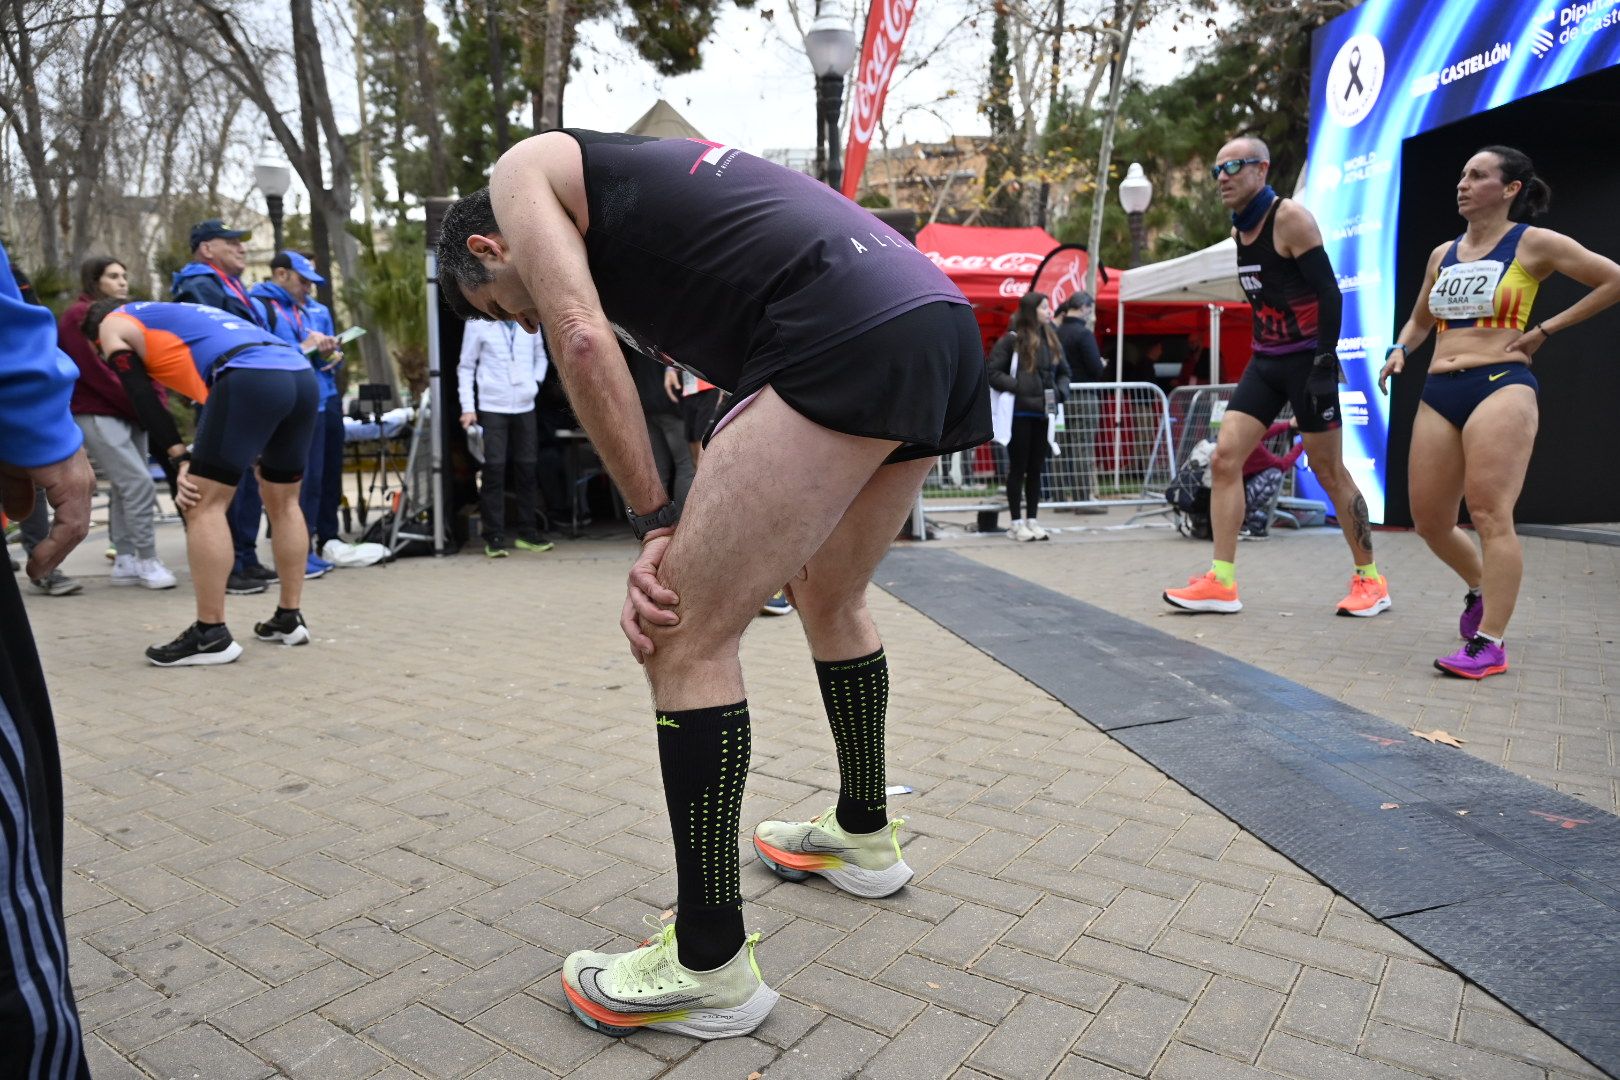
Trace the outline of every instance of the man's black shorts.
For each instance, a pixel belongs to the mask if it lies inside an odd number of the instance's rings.
[[[822,353],[771,364],[749,364],[728,409],[769,385],[793,409],[819,425],[847,434],[903,443],[887,458],[890,463],[955,452],[977,446],[991,439],[989,397],[980,330],[970,306],[939,301],[906,312]]]
[[[1337,391],[1325,398],[1310,394],[1306,387],[1314,358],[1313,350],[1272,357],[1255,355],[1244,371],[1228,406],[1229,411],[1243,412],[1267,427],[1277,418],[1284,404],[1291,404],[1300,432],[1315,433],[1339,429],[1342,423]]]
[[[202,412],[193,445],[192,474],[234,487],[257,460],[263,481],[273,483],[296,483],[303,477],[311,439],[318,418],[319,384],[312,369],[286,370],[227,368],[216,378]]]

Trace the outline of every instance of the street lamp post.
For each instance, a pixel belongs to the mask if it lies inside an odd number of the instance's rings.
[[[1145,213],[1150,204],[1154,186],[1146,177],[1140,164],[1133,162],[1129,167],[1125,178],[1121,183],[1118,190],[1120,202],[1127,215],[1131,236],[1129,267],[1139,266],[1145,247]]]
[[[818,6],[817,16],[806,35],[806,48],[816,76],[817,94],[818,177],[835,189],[841,188],[842,170],[839,158],[839,118],[844,80],[854,63],[856,42],[850,21],[836,0],[826,0]],[[825,157],[820,150],[822,146],[826,146]]]
[[[258,161],[254,167],[256,184],[265,196],[273,233],[274,254],[283,250],[283,197],[290,186],[292,169],[285,163],[266,157]]]

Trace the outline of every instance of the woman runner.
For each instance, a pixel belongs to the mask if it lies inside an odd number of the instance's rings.
[[[1387,394],[1387,377],[1402,372],[1406,358],[1436,328],[1437,340],[1414,426],[1409,458],[1409,496],[1414,525],[1434,553],[1461,577],[1468,589],[1459,625],[1463,646],[1434,663],[1444,673],[1477,680],[1508,670],[1504,640],[1521,582],[1524,556],[1512,521],[1538,428],[1537,381],[1529,369],[1533,355],[1551,336],[1620,301],[1620,266],[1561,234],[1526,224],[1547,209],[1551,192],[1524,153],[1506,146],[1489,146],[1469,158],[1457,186],[1457,209],[1468,225],[1461,237],[1438,246],[1430,256],[1424,286],[1380,373],[1379,389]],[[1558,271],[1593,290],[1568,309],[1533,324],[1530,315],[1540,283]],[[1484,552],[1458,527],[1459,503],[1464,497]]]

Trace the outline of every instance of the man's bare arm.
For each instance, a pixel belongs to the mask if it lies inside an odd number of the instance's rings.
[[[1278,208],[1274,233],[1275,245],[1279,254],[1285,258],[1296,258],[1304,252],[1323,245],[1323,240],[1315,218],[1307,209],[1294,200],[1288,199]]]
[[[669,500],[658,473],[638,396],[616,337],[604,314],[589,271],[584,241],[547,180],[547,156],[557,148],[544,135],[520,143],[503,156],[490,179],[491,201],[503,237],[530,296],[534,298],[572,406],[618,488],[637,515],[651,514]]]

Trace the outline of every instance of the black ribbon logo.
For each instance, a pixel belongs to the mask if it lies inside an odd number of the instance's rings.
[[[1346,101],[1351,100],[1352,93],[1365,93],[1365,89],[1358,71],[1362,61],[1361,48],[1357,46],[1351,50],[1348,63],[1349,79],[1344,97]]]

